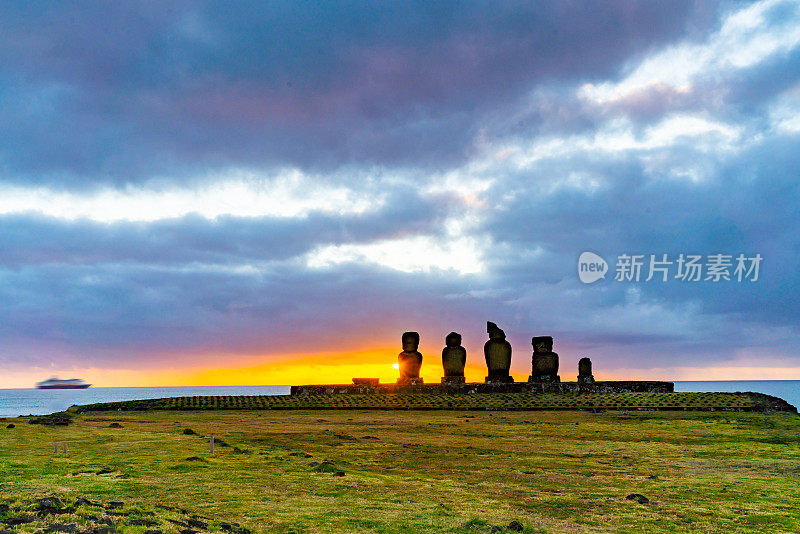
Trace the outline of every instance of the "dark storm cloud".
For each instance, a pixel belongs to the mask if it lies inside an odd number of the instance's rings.
[[[467,157],[483,117],[525,94],[537,81],[589,79],[613,74],[622,64],[708,18],[709,5],[697,9],[688,2],[655,3],[626,1],[583,4],[455,3],[346,4],[287,3],[170,3],[112,3],[7,4],[2,7],[0,41],[0,118],[5,126],[0,141],[4,179],[66,186],[143,181],[154,176],[178,177],[215,168],[292,166],[330,169],[346,163],[442,168]]]

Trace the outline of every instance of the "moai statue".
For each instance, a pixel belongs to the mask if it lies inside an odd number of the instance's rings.
[[[463,384],[465,380],[464,377],[464,369],[466,361],[466,350],[461,345],[462,336],[456,332],[452,332],[446,336],[446,346],[442,352],[442,361],[444,372],[444,377],[440,380],[444,384]]]
[[[590,358],[584,357],[579,360],[578,369],[578,382],[582,384],[591,384],[595,382],[592,372],[592,364]]]
[[[553,338],[549,336],[538,336],[532,338],[533,351],[532,360],[532,374],[529,378],[529,382],[560,382],[560,378],[558,375],[559,359],[557,354],[552,352],[553,342]]]
[[[405,332],[402,336],[403,351],[398,355],[398,359],[400,375],[397,381],[398,384],[414,385],[423,383],[419,375],[422,361],[422,354],[417,351],[419,344],[419,333],[415,332]]]
[[[484,348],[485,358],[488,370],[488,375],[485,382],[513,382],[513,378],[509,375],[509,371],[511,362],[512,348],[510,344],[505,338],[505,333],[495,323],[487,322],[487,330],[490,339],[485,343]]]

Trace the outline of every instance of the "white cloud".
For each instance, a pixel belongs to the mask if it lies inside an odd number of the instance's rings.
[[[800,4],[793,0],[764,0],[732,14],[725,19],[719,31],[713,34],[703,44],[679,43],[645,59],[619,82],[607,82],[599,84],[586,84],[579,89],[578,95],[587,100],[600,104],[621,100],[631,95],[650,89],[670,89],[677,92],[689,92],[698,78],[719,76],[727,71],[747,68],[757,64],[776,54],[790,51],[800,45]],[[779,20],[769,19],[770,11],[777,8],[785,8]]]
[[[608,121],[598,132],[564,137],[552,137],[534,140],[526,146],[522,143],[506,146],[502,160],[498,160],[498,164],[510,162],[522,170],[542,160],[567,158],[579,153],[584,153],[591,156],[601,154],[611,155],[633,151],[646,152],[670,147],[683,143],[691,143],[693,150],[704,152],[716,152],[735,148],[737,142],[742,139],[744,128],[709,119],[706,115],[672,114],[660,122],[638,133],[633,122],[626,118],[618,118]],[[587,180],[576,180],[575,175],[564,179],[562,186],[580,187],[590,191],[596,190],[600,184],[597,179]]]
[[[484,268],[482,256],[482,241],[476,237],[461,236],[448,239],[437,236],[413,236],[399,239],[384,240],[366,244],[350,244],[326,246],[315,249],[307,256],[307,265],[312,268],[321,269],[344,263],[360,263],[375,264],[403,272],[428,272],[436,270],[454,271],[460,274],[480,274]]]
[[[789,91],[777,99],[770,108],[769,115],[772,128],[777,131],[784,134],[792,135],[800,133],[800,85],[792,90]]]
[[[189,188],[172,187],[166,188],[130,187],[123,189],[107,189],[91,192],[63,192],[41,187],[0,186],[0,214],[34,212],[49,216],[71,220],[83,218],[101,222],[127,221],[151,221],[195,214],[211,219],[225,215],[248,217],[270,216],[277,217],[301,217],[313,212],[340,214],[361,213],[377,209],[384,203],[383,195],[369,195],[365,192],[341,187],[323,185],[298,171],[292,170],[273,178],[265,178],[251,172],[237,171],[208,184]]]

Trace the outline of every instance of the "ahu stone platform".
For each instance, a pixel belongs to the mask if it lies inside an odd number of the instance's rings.
[[[485,410],[491,411],[578,410],[595,412],[609,410],[638,411],[697,411],[778,412],[797,413],[797,409],[781,399],[758,393],[696,393],[692,392],[592,393],[540,393],[523,391],[507,393],[485,392],[457,395],[446,393],[412,393],[322,394],[255,396],[199,396],[112,402],[74,407],[69,410],[79,413],[103,412],[171,410],[181,411],[252,410]]]
[[[593,393],[668,393],[674,391],[674,383],[661,381],[598,381],[590,383],[572,382],[496,382],[413,384],[415,385],[393,383],[381,384],[375,379],[355,379],[353,384],[309,385],[291,386],[290,395],[368,394],[418,393],[423,394],[463,394],[486,393]]]

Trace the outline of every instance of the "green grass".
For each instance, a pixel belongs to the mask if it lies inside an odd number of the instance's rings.
[[[423,411],[314,410],[228,411],[92,412],[76,415],[69,426],[28,425],[24,418],[13,420],[17,428],[0,428],[0,502],[21,503],[20,499],[53,495],[73,501],[81,496],[98,502],[123,501],[133,517],[154,517],[163,533],[180,531],[155,505],[169,504],[206,518],[210,531],[219,531],[222,521],[236,521],[256,532],[489,533],[493,527],[519,521],[528,532],[800,532],[800,418],[795,415],[730,412],[582,411]],[[116,518],[122,531],[144,532],[143,528],[126,525],[127,517]],[[211,433],[229,444],[208,452]],[[53,442],[68,441],[69,454],[53,453]],[[624,498],[633,492],[647,496],[649,505]],[[34,522],[20,528],[31,533],[39,528]],[[123,428],[108,428],[111,422],[120,422]],[[183,434],[188,427],[197,435]]]
[[[286,395],[276,396],[201,396],[104,403],[78,407],[80,412],[130,410],[250,410],[307,409],[362,409],[443,410],[647,410],[761,411],[766,405],[766,396],[752,393],[696,393],[690,392],[668,393],[545,393],[517,392],[511,393],[440,394],[431,393]]]

